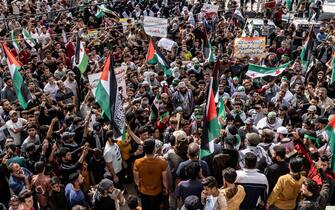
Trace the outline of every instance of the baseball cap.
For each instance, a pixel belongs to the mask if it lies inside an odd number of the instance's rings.
[[[249,117],[245,120],[245,124],[253,124],[254,122],[255,121],[251,118]]]
[[[174,131],[173,134],[174,138],[175,136],[176,142],[181,141],[186,141],[186,138],[187,136],[185,132],[181,130],[176,130],[178,131]]]
[[[197,210],[201,208],[200,201],[198,197],[194,195],[190,195],[185,198],[184,204],[181,209],[182,210]]]
[[[111,187],[113,186],[113,181],[112,181],[109,179],[105,178],[101,180],[98,186],[98,190],[99,192],[103,192],[107,190]]]
[[[9,112],[9,116],[13,116],[11,115],[16,114],[18,113],[14,110],[12,110]]]
[[[312,105],[308,107],[307,111],[316,111],[317,109],[318,108],[314,105]]]

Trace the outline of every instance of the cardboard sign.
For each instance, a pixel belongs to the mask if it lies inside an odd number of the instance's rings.
[[[147,35],[157,37],[167,37],[167,32],[168,20],[164,18],[159,18],[147,16],[145,16],[144,19],[144,29]]]
[[[130,25],[134,26],[135,21],[134,23],[134,18],[120,18],[119,21],[122,25],[123,27],[123,31],[126,31],[129,24]],[[130,23],[127,22],[130,21]]]
[[[219,6],[217,5],[215,5],[204,3],[202,8],[201,11],[205,13],[217,13],[219,8]]]
[[[257,57],[259,58],[264,56],[265,54],[266,42],[265,37],[243,37],[241,38],[236,38],[234,41],[234,56],[239,57],[249,56],[252,57]]]
[[[121,91],[122,96],[126,99],[127,98],[126,87],[126,83],[125,79],[126,73],[126,67],[122,67],[124,66],[120,67],[117,67],[114,69],[118,87],[118,89],[122,89],[122,93]],[[102,71],[98,73],[90,74],[88,75],[89,83],[90,84],[92,88],[92,92],[95,97],[96,87],[99,82],[101,75]]]

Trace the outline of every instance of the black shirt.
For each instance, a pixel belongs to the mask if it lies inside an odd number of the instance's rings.
[[[284,162],[278,162],[273,164],[269,166],[265,169],[264,173],[266,176],[268,180],[269,186],[269,194],[271,193],[279,178],[279,177],[288,173],[289,173],[288,163]]]

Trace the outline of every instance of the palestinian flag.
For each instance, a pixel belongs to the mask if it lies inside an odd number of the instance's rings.
[[[292,0],[285,0],[285,2],[286,6],[289,11],[292,11]]]
[[[7,58],[7,62],[12,80],[13,82],[13,84],[16,94],[18,100],[20,105],[25,109],[28,107],[28,104],[26,100],[23,95],[22,90],[23,82],[24,84],[23,78],[20,72],[18,71],[21,69],[21,65],[17,59],[13,56],[6,44],[3,44],[3,48]]]
[[[87,67],[88,67],[89,59],[88,55],[87,55],[84,47],[82,42],[80,40],[79,36],[77,37],[76,48],[76,52],[74,61],[74,66],[75,66],[79,69],[82,74],[86,71]]]
[[[246,73],[246,75],[253,79],[256,78],[261,78],[267,76],[279,76],[291,63],[292,62],[288,62],[286,63],[281,65],[277,67],[264,67],[259,65],[251,64],[248,65],[248,70]]]
[[[125,117],[122,104],[122,99],[119,91],[118,90],[116,78],[113,66],[111,55],[108,55],[104,65],[102,73],[100,79],[96,88],[95,95],[97,103],[99,104],[102,110],[104,115],[108,117],[112,126],[114,133],[114,138],[119,138],[122,134],[122,130],[124,129],[125,121]]]
[[[220,136],[220,125],[219,125],[214,96],[213,87],[212,89],[213,81],[213,77],[211,77],[210,83],[207,89],[207,100],[205,109],[204,120],[204,127],[201,140],[201,143],[200,158],[207,156],[214,152],[214,140]]]
[[[329,120],[328,124],[325,129],[327,131],[330,138],[329,139],[329,146],[331,154],[330,167],[334,173],[335,171],[335,138],[335,115],[331,115],[329,118]]]
[[[11,40],[12,38],[12,43],[17,53],[18,53],[22,50],[18,41],[15,36],[13,29],[11,32],[10,30]]]
[[[300,54],[300,58],[303,70],[306,71],[311,57],[313,46],[314,29],[313,25],[310,29],[309,33],[306,39],[301,52]]]
[[[155,49],[154,43],[152,39],[153,38],[150,38],[149,43],[149,45],[146,60],[147,60],[147,64],[153,65],[158,64],[161,70],[162,69],[164,73],[164,74],[166,77],[170,77],[172,74],[169,64],[162,53],[161,53],[159,49]]]
[[[226,119],[227,114],[225,110],[225,105],[223,99],[223,97],[220,97],[219,102],[219,108],[218,117],[220,117],[224,119]]]
[[[214,63],[214,51],[212,46],[208,38],[208,34],[206,33],[204,38],[203,49],[203,53],[206,60],[210,63]]]
[[[26,43],[27,44],[28,44],[30,48],[34,48],[36,46],[36,42],[31,36],[30,32],[28,30],[24,29],[23,28],[22,33],[23,37]]]
[[[334,51],[332,57],[326,64],[326,66],[331,69],[331,74],[330,83],[328,84],[333,84],[335,81],[335,53]]]
[[[158,119],[159,113],[160,96],[160,95],[159,93],[155,98],[151,106],[151,112],[149,117],[150,121],[154,121]]]

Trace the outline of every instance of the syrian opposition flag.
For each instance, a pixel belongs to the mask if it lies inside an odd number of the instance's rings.
[[[330,138],[329,139],[329,147],[331,154],[330,167],[334,173],[335,171],[335,138],[335,115],[331,115],[329,118],[329,120],[328,124],[325,129],[327,131]]]
[[[105,7],[105,5],[96,6],[99,8],[97,8],[97,12],[95,16],[98,18],[99,18],[103,17],[106,13],[109,14],[114,14],[113,11]]]
[[[236,8],[232,17],[235,18],[239,23],[240,21],[242,25],[244,25],[246,20],[245,19],[240,9]]]
[[[153,41],[150,37],[149,44],[146,60],[147,60],[147,64],[153,65],[158,64],[159,68],[163,70],[164,74],[166,77],[170,77],[172,74],[170,67],[168,62],[158,48],[156,49]]]
[[[251,64],[248,65],[248,70],[246,73],[246,75],[253,79],[255,78],[259,78],[267,76],[278,76],[289,66],[291,62],[287,62],[287,63],[281,65],[277,67],[264,67],[259,65]]]
[[[306,39],[301,52],[300,54],[300,58],[302,66],[305,72],[307,70],[308,64],[312,53],[313,45],[313,37],[314,29],[313,25],[310,29],[309,33]]]
[[[214,140],[220,136],[220,126],[218,120],[215,102],[214,98],[214,94],[212,86],[213,82],[213,77],[211,77],[209,87],[208,85],[207,92],[207,100],[205,109],[204,120],[204,127],[201,140],[201,145],[200,156],[201,158],[209,155],[214,152]]]
[[[22,50],[18,41],[15,36],[13,29],[11,32],[10,30],[11,40],[12,38],[12,43],[17,53],[18,53]]]
[[[21,65],[17,59],[13,56],[6,44],[4,44],[3,47],[5,53],[7,58],[7,62],[15,91],[20,105],[25,109],[28,107],[28,104],[23,95],[22,90],[22,86],[24,82],[21,73],[18,71],[21,69]]]
[[[29,48],[34,48],[36,46],[36,42],[32,37],[29,31],[25,29],[23,29],[22,32],[23,37],[25,42],[31,47]]]
[[[76,48],[76,50],[74,62],[74,66],[75,66],[79,69],[82,74],[85,72],[87,68],[89,63],[89,59],[82,42],[81,42],[79,37],[77,37]]]
[[[210,63],[214,63],[214,51],[212,46],[208,38],[208,36],[207,31],[204,38],[203,51],[203,53],[206,60]]]
[[[118,138],[122,136],[122,132],[124,128],[125,122],[125,118],[121,94],[118,90],[117,83],[112,61],[111,55],[108,55],[104,65],[100,80],[96,88],[95,95],[97,103],[99,104],[102,110],[104,115],[107,116],[111,123],[114,134],[114,138]]]

